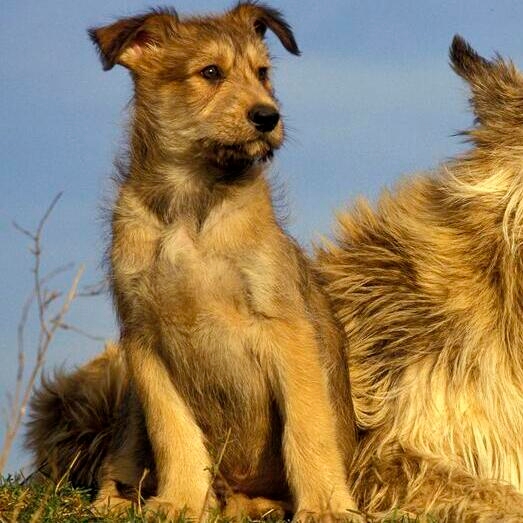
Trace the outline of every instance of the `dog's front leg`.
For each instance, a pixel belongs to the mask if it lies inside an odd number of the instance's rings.
[[[267,320],[268,331],[264,337],[270,344],[266,354],[284,424],[283,435],[283,451],[287,476],[294,495],[296,519],[303,521],[311,519],[329,520],[333,518],[358,520],[354,512],[357,508],[348,488],[345,458],[342,453],[336,430],[335,412],[329,395],[327,371],[322,363],[314,329],[310,323],[305,320]]]
[[[153,342],[142,336],[138,338],[124,338],[123,345],[126,352],[132,379],[144,412],[148,435],[152,446],[156,467],[158,484],[157,496],[147,502],[146,508],[155,511],[160,511],[170,518],[175,518],[185,512],[186,517],[201,519],[207,508],[215,502],[211,484],[211,461],[204,444],[204,437],[190,410],[176,389],[160,355],[156,350]]]

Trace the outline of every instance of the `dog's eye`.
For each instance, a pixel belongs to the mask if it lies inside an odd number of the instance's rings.
[[[200,73],[205,79],[213,81],[219,80],[223,78],[223,75],[220,69],[217,65],[210,65],[202,69]]]
[[[258,73],[258,79],[263,82],[267,80],[268,78],[269,71],[268,67],[259,67],[258,70],[257,75]]]

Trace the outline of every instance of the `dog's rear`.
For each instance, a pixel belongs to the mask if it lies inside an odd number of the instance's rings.
[[[475,147],[463,157],[442,166],[437,172],[415,177],[401,184],[394,193],[384,193],[375,209],[363,201],[339,217],[338,240],[318,254],[339,318],[343,321],[350,349],[351,377],[356,413],[363,437],[353,479],[361,504],[376,513],[398,506],[416,513],[427,512],[444,521],[521,521],[523,517],[523,411],[523,280],[521,250],[523,233],[523,78],[510,62],[482,59],[459,37],[454,38],[450,54],[453,69],[470,84],[477,125],[466,134]]]
[[[57,479],[66,478],[75,486],[96,488],[99,468],[110,447],[117,429],[117,424],[128,385],[127,373],[123,359],[118,347],[108,344],[104,352],[87,364],[71,373],[58,370],[51,379],[44,379],[42,385],[32,398],[26,441],[27,446],[34,452],[36,469],[44,475]]]

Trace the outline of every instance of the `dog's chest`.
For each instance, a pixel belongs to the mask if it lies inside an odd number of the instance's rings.
[[[156,286],[170,318],[170,331],[176,336],[183,336],[184,343],[180,345],[184,361],[195,368],[205,381],[216,380],[227,382],[227,376],[231,376],[231,380],[241,386],[245,374],[245,382],[252,381],[253,369],[256,365],[253,354],[253,342],[260,309],[271,294],[270,290],[260,288],[256,283],[266,270],[262,256],[257,256],[253,250],[247,252],[239,248],[218,249],[213,238],[202,234],[197,236],[187,226],[181,225],[167,230],[160,245]]]
[[[255,242],[249,242],[244,238],[236,236],[227,241],[227,231],[224,227],[218,234],[214,230],[197,233],[184,223],[166,229],[159,243],[159,270],[157,274],[160,291],[175,302],[181,295],[187,301],[186,305],[193,310],[195,316],[213,314],[224,316],[229,315],[232,321],[258,314],[264,307],[264,302],[270,301],[272,264],[256,247]],[[265,281],[266,285],[260,286],[258,281]]]
[[[211,441],[234,426],[240,432],[255,427],[262,439],[266,438],[266,424],[259,421],[266,420],[270,409],[268,379],[257,358],[255,347],[256,341],[257,304],[264,299],[252,282],[252,272],[259,274],[265,270],[263,261],[252,251],[241,256],[236,249],[217,249],[215,241],[203,235],[197,236],[184,225],[168,230],[163,239],[160,247],[161,279],[158,283],[162,291],[169,294],[166,301],[172,303],[172,316],[176,318],[170,329],[170,336],[182,339],[184,343],[172,343],[173,368],[174,378],[181,387],[186,400],[198,414],[198,421]],[[240,411],[242,420],[235,419]],[[189,382],[187,375],[193,376]]]

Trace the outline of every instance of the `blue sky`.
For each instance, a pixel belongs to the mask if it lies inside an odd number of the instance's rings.
[[[462,33],[482,55],[491,56],[496,50],[523,66],[521,31],[523,3],[517,0],[390,0],[358,1],[275,0],[269,3],[283,10],[294,30],[303,55],[299,58],[286,54],[273,38],[269,39],[276,62],[275,82],[290,136],[271,169],[288,196],[289,230],[306,247],[321,234],[328,234],[335,210],[343,208],[359,194],[375,198],[382,187],[391,185],[402,174],[436,166],[438,162],[464,149],[456,132],[470,125],[466,89],[448,66],[447,50],[454,33]],[[2,0],[0,43],[0,246],[1,299],[0,304],[0,407],[13,386],[16,370],[16,328],[23,302],[31,289],[31,258],[28,241],[10,225],[13,220],[33,229],[52,198],[62,190],[62,197],[50,219],[44,235],[44,268],[48,270],[68,262],[85,264],[84,284],[98,282],[103,274],[100,265],[105,246],[101,203],[111,192],[112,159],[124,137],[125,106],[130,96],[130,79],[122,67],[104,73],[84,30],[90,26],[108,23],[116,17],[140,12],[156,3],[133,0],[92,0],[83,3],[66,0]],[[106,297],[77,300],[68,321],[101,338],[115,337],[113,312]],[[64,362],[68,367],[84,361],[101,349],[101,343],[65,331],[58,336],[48,358],[48,370]],[[211,0],[180,0],[174,5],[180,13],[219,10],[233,3]],[[7,469],[12,471],[27,463],[29,457],[17,448]],[[26,349],[30,358],[36,323],[30,323]],[[63,287],[73,276],[72,272],[56,281]]]

